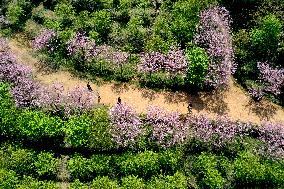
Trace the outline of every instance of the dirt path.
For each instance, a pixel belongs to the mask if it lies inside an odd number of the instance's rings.
[[[195,96],[192,96],[193,102],[193,114],[199,113],[208,114],[208,116],[213,117],[226,114],[235,120],[250,121],[255,123],[259,123],[263,120],[271,120],[269,121],[284,123],[284,110],[283,108],[263,99],[260,103],[254,103],[244,91],[234,83],[233,79],[231,79],[228,90],[223,92],[219,92],[217,91],[208,93],[202,92]],[[147,89],[141,89],[129,84],[120,85],[113,83],[107,83],[100,86],[93,84],[91,85],[94,90],[98,91],[101,97],[101,103],[112,105],[116,103],[118,97],[120,96],[123,102],[127,103],[133,107],[139,112],[146,112],[148,105],[156,105],[172,111],[178,111],[182,113],[187,113],[187,105],[189,97],[186,93],[180,92],[157,92]],[[66,89],[70,89],[77,85],[86,86],[87,81],[74,77],[69,73],[65,71],[60,71],[49,73],[45,73],[39,69],[40,64],[37,59],[32,56],[32,50],[14,40],[13,39],[10,43],[11,48],[19,60],[19,61],[32,67],[36,79],[46,84],[51,84],[52,82],[59,81],[63,84]]]

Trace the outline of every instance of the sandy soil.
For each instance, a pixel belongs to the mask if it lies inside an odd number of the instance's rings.
[[[193,104],[193,113],[195,114],[199,113],[206,114],[211,117],[214,117],[218,115],[227,115],[235,120],[248,121],[255,123],[259,123],[264,120],[268,120],[274,122],[284,123],[284,109],[281,107],[266,100],[262,100],[260,103],[256,103],[239,87],[235,84],[233,78],[231,78],[227,91],[215,91],[208,93],[202,92],[194,96],[190,96],[183,92],[158,92],[148,89],[142,89],[132,85],[126,84],[106,83],[100,86],[93,83],[91,85],[95,92],[99,93],[101,97],[101,103],[112,105],[116,103],[118,97],[121,97],[122,101],[125,102],[133,107],[139,112],[146,112],[148,106],[152,105],[156,105],[172,111],[178,111],[182,113],[188,113],[187,107],[189,98],[192,98]],[[59,81],[64,85],[65,89],[70,89],[78,85],[86,86],[87,81],[73,76],[66,71],[46,72],[42,70],[40,62],[32,56],[32,50],[16,41],[12,40],[10,44],[12,50],[15,54],[20,62],[30,66],[33,70],[36,79],[43,83],[48,84]]]

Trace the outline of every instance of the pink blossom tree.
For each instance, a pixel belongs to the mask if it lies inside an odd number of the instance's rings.
[[[234,72],[236,67],[233,60],[234,56],[233,53],[232,40],[230,28],[230,19],[229,12],[223,7],[212,7],[200,13],[200,22],[197,31],[197,33],[194,38],[194,42],[206,50],[208,55],[209,55],[210,61],[207,75],[205,80],[206,84],[215,88],[222,87],[226,86],[228,82],[230,75]]]

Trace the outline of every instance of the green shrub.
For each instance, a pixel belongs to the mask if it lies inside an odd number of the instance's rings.
[[[31,177],[28,177],[24,176],[24,178],[20,181],[20,185],[19,183],[16,188],[19,189],[60,189],[59,184],[51,181],[40,181]]]
[[[81,183],[77,178],[74,182],[70,183],[70,184],[69,188],[72,189],[89,189],[89,186],[87,184]]]
[[[167,174],[172,175],[182,168],[182,154],[180,150],[176,149],[167,149],[169,150],[165,150],[159,153],[159,160],[163,173]]]
[[[189,62],[189,63],[187,71],[187,75],[186,79],[188,84],[191,85],[197,86],[198,87],[202,87],[204,83],[206,74],[207,74],[208,70],[209,63],[209,59],[207,54],[204,49],[197,47],[189,49],[186,50],[186,56]]]
[[[213,155],[208,153],[202,152],[201,155],[199,155],[194,163],[194,167],[193,165],[194,171],[198,177],[198,185],[202,188],[223,188],[226,181],[222,176],[220,172],[218,171],[217,166],[218,164],[217,157]]]
[[[36,169],[37,174],[41,177],[43,178],[54,179],[56,178],[58,169],[59,161],[58,159],[54,158],[52,153],[44,152],[42,152],[37,155],[37,159],[34,164]]]
[[[66,3],[60,3],[56,4],[54,11],[56,15],[56,19],[60,24],[61,28],[64,29],[67,27],[71,27],[73,26],[73,22],[75,19],[75,11],[73,6],[69,3],[65,2]]]
[[[98,176],[113,175],[112,173],[113,171],[111,165],[111,156],[103,155],[94,155],[87,159],[79,155],[75,155],[75,156],[69,159],[68,162],[68,170],[70,171],[71,177],[73,180],[78,179],[82,181],[89,181],[93,179]]]
[[[236,179],[237,184],[252,184],[259,185],[264,182],[266,175],[265,166],[261,164],[260,159],[261,158],[254,154],[253,153],[244,151],[245,152],[240,152],[238,157],[236,158],[234,162],[234,166],[235,170],[234,171]]]
[[[13,189],[15,188],[17,183],[18,183],[18,178],[15,172],[13,171],[3,170],[5,169],[0,169],[0,188],[7,189]]]
[[[159,174],[160,169],[159,158],[159,154],[155,153],[151,151],[144,151],[146,152],[141,152],[137,154],[126,153],[119,157],[117,157],[117,163],[116,161],[119,171],[119,173],[123,175],[132,175],[139,176],[145,178],[150,178],[151,176]]]
[[[92,181],[90,187],[96,189],[96,188],[105,189],[118,189],[120,188],[117,182],[118,181],[112,180],[108,177],[98,177]]]
[[[86,69],[85,71],[94,76],[100,76],[104,78],[106,80],[111,80],[114,73],[115,72],[113,66],[110,62],[103,60],[95,60],[90,63],[86,64]]]
[[[131,80],[136,75],[135,68],[136,65],[126,64],[121,67],[117,69],[115,69],[114,78],[119,81],[126,82]]]
[[[165,82],[167,79],[167,77],[165,73],[157,72],[159,73],[143,74],[141,76],[139,82],[142,87],[147,87],[157,89],[161,89],[165,88],[166,85]]]
[[[267,160],[263,162],[263,164],[265,167],[267,173],[266,178],[267,185],[272,185],[282,187],[284,186],[284,179],[283,181],[284,175],[284,162],[281,163],[276,161]]]
[[[105,10],[101,10],[99,11],[94,12],[90,15],[90,19],[89,26],[92,32],[96,32],[100,35],[97,37],[96,38],[96,42],[101,43],[105,42],[107,40],[109,32],[110,32],[111,22],[112,24],[111,14],[109,11]]]
[[[79,155],[75,155],[75,156],[69,159],[67,165],[67,167],[70,173],[71,177],[74,181],[76,179],[85,180],[89,180],[93,178],[94,178],[92,165],[90,159],[85,158]]]
[[[185,81],[183,76],[179,74],[175,75],[172,75],[168,76],[165,80],[165,84],[166,88],[168,88],[174,90],[178,90],[183,88],[185,84],[185,82],[183,81]]]
[[[66,136],[65,141],[68,146],[77,147],[90,148],[98,150],[109,150],[114,148],[115,144],[113,143],[111,135],[109,134],[109,130],[110,122],[107,108],[101,107],[103,108],[95,108],[93,116],[87,115],[75,116],[71,117],[68,121],[65,122],[65,130]]]
[[[9,90],[9,85],[4,83],[0,83],[0,135],[7,137],[8,136],[12,136],[17,134],[18,132],[17,128],[15,126],[16,119],[18,118],[18,112],[15,107]]]
[[[35,173],[35,168],[34,164],[35,160],[35,156],[33,152],[30,151],[25,149],[21,149],[9,145],[2,147],[2,148],[0,152],[1,153],[0,160],[0,168],[2,168],[15,171],[17,174],[21,176],[26,175],[34,175]]]
[[[126,189],[131,189],[135,188],[136,189],[145,189],[146,186],[141,178],[139,178],[136,176],[128,176],[121,179],[122,184],[121,182],[121,188]]]
[[[253,50],[255,53],[256,57],[263,58],[266,60],[268,58],[272,58],[276,56],[277,54],[277,50],[279,42],[282,32],[282,25],[279,19],[278,19],[273,15],[268,15],[262,19],[259,28],[254,29],[250,32],[251,42]]]
[[[186,189],[188,188],[187,183],[187,177],[181,173],[179,172],[177,172],[172,176],[169,175],[165,176],[160,175],[162,176],[152,178],[152,179],[147,186],[147,188],[152,189]]]
[[[93,120],[87,115],[86,114],[78,116],[73,116],[69,118],[69,120],[65,122],[65,129],[66,137],[65,139],[67,146],[78,147],[89,147],[92,133],[92,128],[94,128],[94,124]]]
[[[49,116],[42,112],[38,111],[27,110],[23,110],[20,114],[17,120],[16,125],[18,129],[17,130],[19,131],[18,135],[19,137],[23,137],[29,140],[36,141],[42,140],[48,138],[59,138],[63,139],[62,134],[63,129],[62,128],[63,124],[61,119],[57,117],[53,117]]]
[[[202,10],[215,3],[217,1],[213,0],[206,0],[204,1],[192,0],[190,1],[178,1],[173,4],[173,10],[171,11],[172,17],[171,25],[170,29],[181,46],[183,46],[192,40],[194,33],[196,30],[196,26],[198,23],[199,19],[199,15]]]
[[[142,26],[138,25],[135,23],[131,23],[123,30],[122,31],[122,35],[124,38],[123,44],[124,44],[123,48],[126,52],[127,51],[135,53],[138,53],[144,50],[144,46],[145,40],[148,34],[147,31],[147,29]]]
[[[13,29],[17,30],[23,27],[27,18],[27,14],[30,12],[28,12],[31,6],[31,5],[30,1],[18,0],[20,1],[10,1],[7,7],[7,9],[6,14],[7,18],[11,24]]]
[[[29,19],[25,24],[24,31],[27,37],[32,40],[33,39],[37,36],[38,36],[40,32],[42,27],[38,24],[32,20]]]

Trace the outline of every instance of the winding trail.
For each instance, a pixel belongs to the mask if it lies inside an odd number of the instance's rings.
[[[109,105],[114,105],[116,102],[119,95],[124,103],[125,102],[133,107],[139,112],[146,112],[148,106],[153,105],[159,106],[171,111],[178,111],[181,113],[188,113],[187,106],[189,98],[192,98],[193,104],[193,114],[201,113],[206,114],[210,117],[214,117],[218,115],[227,115],[235,120],[248,121],[255,123],[259,123],[264,120],[268,120],[274,122],[284,123],[284,109],[281,107],[266,100],[256,103],[247,95],[243,89],[236,84],[233,78],[231,78],[228,89],[225,91],[201,92],[194,96],[190,96],[183,92],[158,92],[148,89],[142,89],[130,84],[117,84],[113,82],[109,82],[98,85],[93,83],[91,84],[92,88],[100,94],[102,103]],[[63,70],[49,73],[42,70],[40,62],[33,55],[32,49],[13,39],[10,42],[11,49],[21,63],[30,66],[33,70],[34,75],[36,79],[45,84],[50,84],[59,81],[64,85],[65,89],[70,89],[78,85],[86,86],[87,81],[73,76],[68,72]]]

